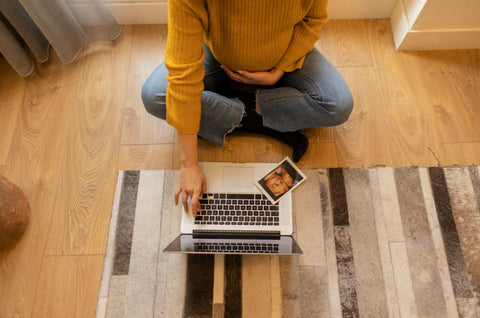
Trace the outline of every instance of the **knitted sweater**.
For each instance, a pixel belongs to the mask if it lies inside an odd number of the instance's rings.
[[[311,51],[319,37],[319,31],[327,20],[327,0],[169,0],[169,15],[167,44],[165,58],[165,64],[169,71],[166,101],[167,109],[167,120],[179,133],[190,134],[197,133],[200,125],[201,105],[204,72],[203,61],[205,56],[203,42],[209,47],[217,61],[233,70],[268,71],[275,67],[288,73],[301,68],[306,54]]]

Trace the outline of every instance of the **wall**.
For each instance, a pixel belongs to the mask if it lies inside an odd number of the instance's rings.
[[[420,50],[457,49],[480,48],[480,1],[476,0],[398,0],[396,4],[391,18],[392,28],[397,49],[402,50]]]
[[[140,1],[136,0],[105,0],[119,24],[167,24],[167,0],[144,0]],[[393,11],[396,0],[329,0],[329,15],[330,19],[364,19],[389,18]],[[221,1],[229,1],[227,0],[218,0]]]

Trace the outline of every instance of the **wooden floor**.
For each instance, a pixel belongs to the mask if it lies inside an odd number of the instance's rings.
[[[118,169],[169,169],[179,167],[174,130],[145,112],[140,97],[140,89],[148,74],[162,61],[166,40],[166,26],[123,26],[123,36],[115,44],[97,43],[87,48],[74,65],[63,65],[55,55],[28,78],[19,78],[4,61],[0,58],[0,172],[25,191],[32,209],[32,220],[19,245],[15,249],[0,254],[0,317],[94,317]],[[318,128],[305,131],[311,142],[308,152],[299,164],[302,168],[325,167],[419,166],[480,165],[480,50],[464,50],[433,52],[398,52],[394,49],[390,23],[386,20],[330,21],[322,32],[322,37],[317,46],[339,70],[352,90],[355,102],[354,110],[348,122],[336,128]],[[237,135],[227,138],[227,145],[222,149],[200,140],[199,158],[204,161],[277,162],[290,153],[289,148],[271,139],[250,135]]]

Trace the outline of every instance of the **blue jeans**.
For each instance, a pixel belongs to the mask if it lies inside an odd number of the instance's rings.
[[[258,88],[256,92],[256,102],[263,116],[264,126],[281,132],[294,131],[307,128],[333,126],[340,125],[348,119],[353,107],[353,100],[349,89],[342,77],[320,52],[315,47],[306,57],[302,68],[285,74],[275,85],[271,86]],[[204,86],[201,102],[202,106],[199,136],[219,146],[223,146],[225,135],[230,132],[240,124],[244,114],[244,105],[237,97],[229,97],[224,93],[228,88],[229,78],[212,55],[209,49],[205,46],[205,56],[204,65],[205,69]],[[164,64],[160,64],[147,79],[142,89],[142,99],[147,111],[153,115],[165,120],[166,116],[166,92],[167,84],[166,77],[168,72]]]

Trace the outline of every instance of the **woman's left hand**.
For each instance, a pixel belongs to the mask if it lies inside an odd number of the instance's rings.
[[[240,71],[235,72],[230,69],[226,66],[222,64],[222,68],[232,80],[242,83],[246,84],[261,85],[274,85],[283,75],[285,71],[275,68],[269,71],[252,72],[244,71]]]

